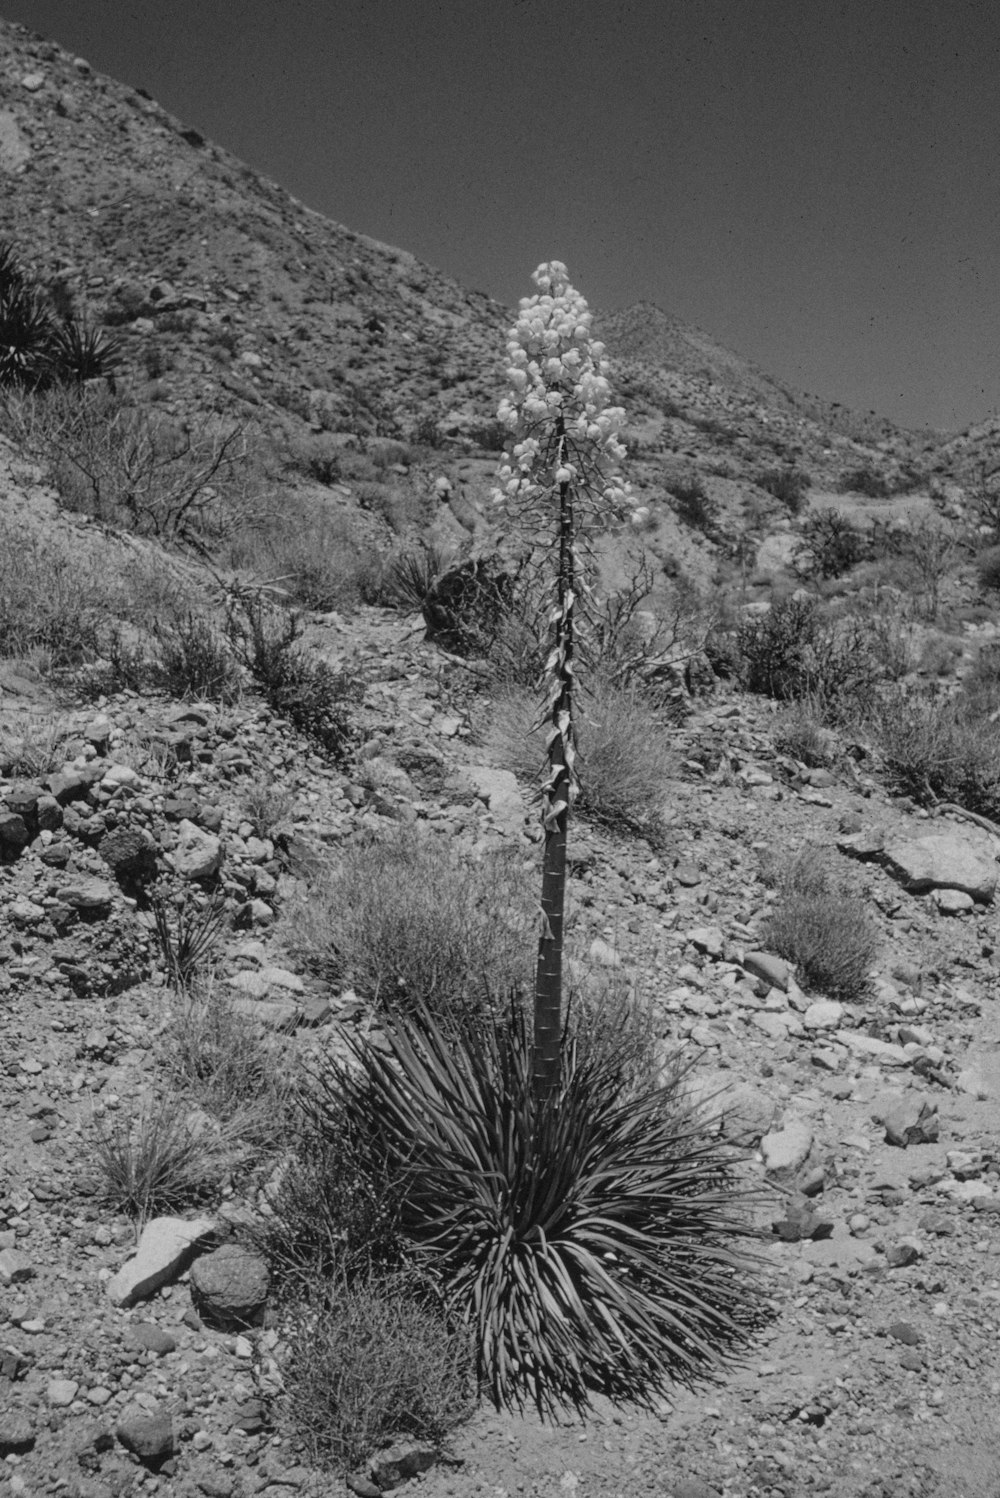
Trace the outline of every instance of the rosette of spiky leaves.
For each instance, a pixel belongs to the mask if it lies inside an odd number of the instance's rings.
[[[0,297],[4,297],[13,291],[23,289],[25,284],[25,275],[11,243],[4,241],[0,241]]]
[[[568,1407],[584,1408],[597,1391],[618,1400],[648,1401],[675,1380],[689,1385],[714,1373],[749,1337],[762,1311],[734,1161],[688,1103],[681,1073],[643,1097],[622,1095],[620,1069],[608,1058],[581,1059],[572,1045],[563,1047],[559,1092],[542,1103],[533,1084],[533,1047],[516,1009],[508,1024],[468,1026],[460,1033],[443,1031],[426,1013],[396,1022],[383,1049],[355,1041],[354,1066],[320,1076],[313,1105],[316,1123],[348,1114],[366,1126],[380,1168],[406,1172],[401,1229],[435,1264],[451,1307],[475,1332],[481,1381],[497,1405],[518,1408],[530,1400],[546,1415]]]
[[[110,377],[120,362],[120,340],[75,318],[68,318],[55,328],[51,343],[51,357],[58,380],[70,383],[82,383],[88,380]]]
[[[31,287],[15,280],[5,292],[0,293],[0,386],[22,386],[32,388],[44,385],[50,379],[54,332],[52,317],[38,293]]]

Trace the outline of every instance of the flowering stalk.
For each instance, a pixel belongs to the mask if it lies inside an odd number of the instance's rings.
[[[578,790],[573,705],[577,635],[576,605],[589,596],[589,537],[630,508],[628,489],[613,477],[625,453],[617,436],[626,418],[623,408],[612,405],[603,345],[590,338],[591,316],[585,300],[569,283],[566,267],[558,261],[540,265],[533,276],[539,292],[523,300],[507,346],[509,388],[497,411],[511,435],[496,494],[510,521],[539,554],[556,557],[551,646],[545,665],[546,771],[542,788],[543,858],[542,921],[535,980],[534,1035],[536,1094],[542,1102],[554,1097],[559,1085],[562,1020],[562,971],[568,817]]]

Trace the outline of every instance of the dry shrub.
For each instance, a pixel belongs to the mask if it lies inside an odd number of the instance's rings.
[[[362,996],[393,1011],[423,1005],[444,1020],[489,1007],[529,977],[533,952],[533,909],[522,870],[513,856],[495,853],[477,862],[457,860],[443,841],[405,831],[390,838],[348,848],[338,870],[289,907],[290,942],[308,964],[334,982],[352,985]]]
[[[297,1307],[285,1327],[285,1412],[297,1440],[303,1442],[312,1461],[344,1473],[356,1467],[376,1449],[401,1435],[440,1444],[451,1430],[473,1412],[475,1397],[474,1360],[469,1332],[455,1326],[411,1272],[339,1285]]]
[[[616,829],[658,836],[667,782],[676,771],[676,760],[663,719],[639,686],[622,687],[598,676],[577,699],[578,768],[582,790],[575,807],[582,815]],[[529,783],[540,781],[544,752],[538,697],[516,686],[497,692],[482,737],[498,763]]]
[[[868,716],[867,724],[879,748],[890,784],[921,802],[953,801],[968,810],[995,819],[1000,815],[1000,738],[990,713],[982,710],[992,699],[988,681],[980,677],[956,698],[910,694],[900,689],[882,694]]]
[[[289,1123],[295,1074],[278,1042],[267,1037],[256,1022],[241,1013],[219,987],[210,983],[177,996],[159,1043],[163,1064],[174,1085],[196,1105],[226,1126],[234,1140],[259,1146],[281,1142]]]
[[[252,524],[237,528],[227,545],[228,564],[280,584],[296,602],[309,608],[323,611],[350,607],[367,598],[382,566],[377,555],[348,517],[326,506],[290,497],[282,505],[281,510],[260,518]]]
[[[846,890],[820,848],[805,846],[778,880],[778,898],[762,929],[762,942],[771,950],[795,964],[804,987],[836,999],[850,1001],[861,997],[867,988],[870,970],[879,952],[880,934],[864,900]]]
[[[780,752],[809,767],[820,767],[828,764],[834,756],[835,746],[832,734],[823,724],[821,707],[804,700],[785,708],[775,720],[773,735],[774,746]]]

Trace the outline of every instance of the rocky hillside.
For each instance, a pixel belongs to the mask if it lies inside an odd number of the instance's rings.
[[[0,22],[0,171],[8,182],[1,227],[57,293],[117,330],[122,337],[137,399],[248,414],[268,428],[318,429],[474,443],[487,433],[496,406],[507,309],[424,265],[404,250],[376,243],[312,212],[136,88],[95,73],[86,62],[12,24]],[[642,305],[604,316],[600,329],[623,372],[626,398],[644,438],[639,451],[656,469],[661,453],[679,454],[702,469],[748,479],[761,464],[801,461],[825,478],[865,461],[890,470],[933,467],[934,443],[797,394],[663,310]]]
[[[297,1150],[278,1086],[387,1035],[382,990],[343,958],[358,893],[345,879],[369,849],[426,848],[462,898],[478,889],[483,944],[535,899],[541,835],[531,787],[498,748],[513,711],[488,663],[443,651],[400,606],[298,594],[300,625],[284,694],[221,608],[217,568],[143,529],[71,508],[58,464],[49,475],[0,440],[0,1496],[318,1498],[344,1490],[286,1414],[294,1364],[286,1287],[261,1245]],[[766,1326],[714,1387],[551,1424],[481,1408],[445,1444],[406,1441],[352,1471],[349,1490],[365,1498],[412,1483],[426,1498],[651,1492],[682,1498],[995,1498],[1000,1488],[997,1231],[1000,1223],[1000,1087],[997,815],[897,794],[884,751],[853,723],[832,729],[698,663],[635,719],[586,708],[587,727],[619,729],[619,764],[652,775],[653,819],[583,815],[571,824],[568,937],[574,980],[638,994],[654,1065],[688,1062],[708,1132],[741,1152],[767,1308]],[[469,543],[482,523],[507,310],[397,251],[316,216],[144,95],[13,25],[0,25],[0,223],[62,306],[75,305],[123,339],[122,395],[145,414],[249,420],[269,451],[262,482],[276,527],[308,553],[394,545],[415,531]],[[822,505],[835,502],[844,471],[866,472],[906,495],[868,494],[870,528],[891,516],[895,550],[856,552],[811,583],[839,612],[867,603],[857,650],[913,648],[906,686],[938,703],[996,636],[995,596],[967,563],[975,537],[940,532],[923,479],[967,482],[970,464],[991,461],[992,424],[944,444],[810,401],[653,307],[602,318],[631,422],[632,479],[654,511],[643,539],[658,569],[710,582],[742,536],[765,581],[707,602],[742,619],[767,618],[771,592],[760,546],[791,593],[792,507],[755,480],[802,469]],[[799,868],[821,872],[818,925],[839,910],[822,975],[776,950],[775,919]],[[195,1172],[150,1213],[141,1183],[114,1165],[162,1119],[193,1151]],[[345,460],[304,485],[273,453],[315,438],[335,438]],[[989,755],[972,741],[973,770],[988,782]],[[240,1107],[221,1110],[223,1073]],[[414,874],[399,901],[428,894]]]

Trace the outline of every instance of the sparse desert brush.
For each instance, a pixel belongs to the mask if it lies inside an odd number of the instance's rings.
[[[802,525],[802,548],[795,563],[803,574],[824,580],[838,578],[864,559],[868,550],[865,535],[849,519],[832,507],[811,512]]]
[[[787,507],[792,514],[798,514],[802,509],[811,484],[811,477],[807,472],[792,465],[765,470],[754,478],[754,483]]]
[[[173,697],[188,699],[206,699],[230,704],[239,700],[243,689],[242,672],[225,638],[208,617],[192,611],[173,621],[158,622],[154,627],[154,653],[150,663],[151,684]]]
[[[735,645],[741,661],[741,675],[746,689],[784,701],[811,698],[827,714],[844,715],[865,701],[881,682],[902,676],[910,663],[905,633],[893,618],[875,613],[850,613],[834,619],[823,618],[815,599],[794,597],[775,603],[766,613],[743,621],[735,631]]]
[[[241,807],[247,818],[253,825],[258,836],[264,838],[269,837],[277,826],[288,821],[293,815],[296,803],[294,795],[288,789],[273,781],[259,778],[245,786],[241,798]]]
[[[358,1467],[374,1450],[401,1436],[440,1444],[452,1429],[471,1414],[475,1405],[475,1361],[469,1333],[444,1311],[428,1282],[410,1271],[339,1284],[313,1294],[287,1313],[284,1327],[283,1408],[297,1443],[303,1443],[313,1463],[344,1473]]]
[[[865,901],[847,890],[820,849],[806,845],[777,879],[777,898],[762,929],[761,940],[769,948],[795,965],[804,988],[836,999],[851,1001],[861,998],[868,988],[870,974],[881,944],[879,931]]]
[[[1000,546],[992,546],[982,553],[977,562],[977,577],[980,588],[985,592],[994,592],[1000,590]]]
[[[891,497],[892,485],[886,476],[869,466],[861,465],[843,471],[840,477],[838,486],[841,492],[859,494],[865,497],[876,499],[885,499]]]
[[[28,713],[9,726],[0,730],[0,772],[12,778],[36,781],[60,769],[67,759],[67,749],[73,735],[64,718],[60,714],[43,713]]]
[[[280,715],[286,717],[334,762],[343,762],[349,758],[356,735],[354,709],[361,697],[361,685],[357,679],[308,653],[300,641],[302,622],[259,589],[236,589],[227,596],[226,634],[235,652],[254,677],[270,706]]]
[[[523,871],[511,855],[495,854],[474,862],[454,859],[440,839],[405,830],[391,837],[345,849],[339,869],[288,907],[289,943],[311,967],[393,1013],[424,1005],[446,1022],[491,1005],[529,976],[534,913],[525,891]]]
[[[176,994],[166,1023],[159,1037],[159,1051],[166,1071],[181,1094],[228,1127],[230,1134],[259,1149],[282,1141],[291,1124],[294,1073],[282,1047],[249,1016],[241,1012],[220,985],[207,980]]]
[[[139,1225],[158,1213],[181,1211],[216,1194],[228,1171],[231,1157],[230,1144],[222,1130],[214,1129],[206,1118],[193,1113],[189,1104],[179,1097],[169,1095],[145,1105],[128,1108],[95,1120],[94,1151],[100,1197],[108,1204],[136,1219]]]
[[[822,707],[804,700],[786,707],[775,720],[772,737],[776,749],[808,767],[820,767],[828,764],[834,756],[835,742],[830,730],[824,726]]]
[[[709,496],[700,477],[693,476],[671,480],[666,484],[667,492],[673,498],[675,511],[681,521],[693,529],[709,534],[714,530],[717,520],[716,508]]]
[[[1000,818],[1000,744],[995,723],[982,710],[982,702],[991,700],[990,694],[978,695],[974,687],[952,699],[929,693],[917,694],[898,688],[881,692],[867,714],[866,723],[880,753],[890,785],[926,805],[947,800],[992,819]]]
[[[582,695],[578,725],[580,790],[577,807],[581,814],[610,827],[656,835],[669,780],[676,771],[676,756],[671,744],[668,725],[639,685],[622,687],[604,677],[596,677]],[[497,762],[528,784],[539,783],[544,754],[542,734],[534,731],[538,724],[537,698],[524,688],[512,687],[496,691],[481,737]]]
[[[218,895],[210,897],[188,888],[173,893],[164,885],[154,885],[150,892],[153,926],[169,986],[179,993],[186,992],[209,972],[228,920],[224,900]]]
[[[261,577],[277,580],[293,601],[307,608],[324,611],[351,606],[366,595],[373,572],[378,570],[379,558],[347,516],[304,501],[289,499],[279,515],[272,515],[243,526],[238,525],[225,544],[227,559],[234,568],[248,568]]]

